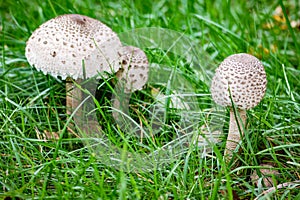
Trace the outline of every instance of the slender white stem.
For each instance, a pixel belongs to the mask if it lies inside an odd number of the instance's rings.
[[[112,115],[116,123],[117,122],[122,128],[125,122],[125,116],[123,115],[129,115],[129,111],[128,108],[131,94],[126,93],[122,92],[118,92],[117,88],[116,91],[117,95],[113,94],[112,99],[112,105],[113,109],[112,111]]]
[[[66,83],[66,103],[67,115],[70,116],[76,109],[78,107],[82,100],[82,91],[76,86],[71,78],[67,78]],[[78,109],[74,115],[73,121],[77,124],[78,122],[78,124],[82,123],[81,120],[82,113],[82,109],[80,108],[78,108]],[[81,79],[77,79],[75,82],[78,84],[80,84],[82,80]]]
[[[242,110],[238,109],[235,116],[234,110],[231,107],[230,112],[230,118],[229,131],[226,144],[226,148],[224,154],[226,162],[231,160],[233,151],[235,150],[239,143],[241,139],[241,135],[242,137],[244,134],[244,128],[247,116],[246,115],[246,110]]]
[[[90,115],[86,115],[93,109],[89,106],[87,106],[88,101],[82,104],[83,99],[84,100],[83,96],[84,96],[81,90],[78,86],[75,85],[73,80],[69,78],[66,82],[66,95],[67,93],[66,99],[67,113],[68,117],[72,115],[74,111],[73,120],[74,123],[72,123],[67,127],[70,128],[73,132],[75,127],[72,125],[77,125],[75,126],[79,129],[78,131],[89,136],[90,137],[98,137],[101,132],[101,127],[98,122],[97,119],[96,114]],[[82,83],[82,79],[77,79],[75,83],[80,84]],[[91,90],[89,87],[91,93],[93,94],[95,93],[95,89],[93,86]]]
[[[129,109],[129,105],[131,94],[132,93],[129,93],[125,92],[122,86],[118,85],[115,89],[115,94],[113,94],[112,99],[112,106],[113,110],[112,111],[112,115],[115,121],[119,126],[122,129],[128,133],[134,134],[139,137],[144,137],[144,131],[141,124],[140,127],[131,117],[130,119]]]

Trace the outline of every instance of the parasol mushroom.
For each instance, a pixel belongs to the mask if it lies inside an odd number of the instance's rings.
[[[66,78],[66,100],[67,114],[70,115],[78,107],[81,100],[81,90],[73,84],[75,81],[78,85],[84,79],[95,76],[101,72],[115,73],[121,67],[118,63],[119,57],[118,52],[122,45],[116,33],[110,28],[98,20],[85,16],[77,14],[65,14],[52,19],[44,23],[32,33],[26,44],[25,54],[29,64],[45,74],[49,74],[55,77],[60,76],[64,81]],[[74,116],[74,121],[79,120],[78,116],[81,116],[80,109]]]
[[[223,61],[217,69],[212,81],[211,90],[212,98],[218,105],[230,107],[230,120],[228,137],[226,143],[225,156],[226,160],[230,160],[232,157],[232,153],[236,148],[241,138],[244,133],[243,128],[246,121],[246,110],[250,109],[259,104],[265,94],[267,82],[263,64],[255,57],[245,53],[241,53],[239,54],[235,54],[228,57]],[[237,115],[235,115],[234,107],[237,107]]]
[[[120,117],[121,117],[119,112],[120,110],[126,113],[128,108],[126,106],[129,104],[130,94],[138,90],[141,90],[148,80],[149,65],[147,57],[145,53],[140,49],[136,47],[130,46],[123,46],[121,55],[121,64],[122,68],[117,72],[116,76],[118,79],[117,88],[117,92],[119,96],[113,98],[113,106],[115,110],[113,112],[113,116],[116,121],[120,123]]]

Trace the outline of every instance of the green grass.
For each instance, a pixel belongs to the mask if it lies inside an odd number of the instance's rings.
[[[290,23],[299,20],[300,1],[244,1],[240,2],[219,0],[213,1],[105,1],[98,3],[92,0],[82,1],[37,1],[10,1],[0,0],[1,17],[0,54],[0,198],[33,199],[191,199],[253,199],[267,189],[251,183],[250,176],[262,163],[273,163],[280,175],[276,177],[278,184],[300,180],[300,91],[299,84],[300,46],[299,42],[300,28],[292,27]],[[171,52],[148,48],[144,49],[151,62],[159,63],[176,72],[178,76],[168,84],[163,85],[156,82],[150,82],[144,91],[134,93],[131,99],[129,112],[131,117],[146,127],[149,122],[149,110],[154,104],[153,89],[159,89],[166,95],[174,95],[174,91],[183,84],[194,96],[184,100],[192,102],[197,116],[188,113],[189,119],[195,121],[194,129],[200,130],[200,126],[213,122],[213,114],[220,113],[225,122],[221,127],[224,134],[221,142],[212,146],[213,152],[203,156],[203,150],[191,144],[187,145],[177,140],[181,129],[179,111],[162,107],[168,112],[161,131],[149,138],[140,139],[129,135],[116,125],[110,116],[111,111],[109,99],[114,87],[113,80],[98,84],[100,93],[97,104],[97,114],[105,131],[106,138],[120,150],[120,155],[111,154],[115,149],[97,149],[93,151],[86,147],[86,140],[66,131],[67,119],[65,112],[65,94],[64,81],[43,74],[30,67],[24,55],[25,43],[35,29],[47,20],[64,13],[80,13],[100,20],[109,26],[127,41],[126,32],[139,28],[160,27],[176,31],[193,44],[196,51],[196,61],[190,66],[185,57],[181,57],[178,52],[186,53],[180,48]],[[225,57],[238,52],[249,52],[261,59],[264,64],[268,80],[267,92],[262,102],[248,113],[247,133],[242,142],[241,152],[235,155],[238,164],[232,166],[224,163],[223,156],[229,114],[227,110],[213,111],[214,105],[209,94],[209,83],[216,67]],[[173,145],[172,140],[177,146],[183,145],[181,154],[177,152],[162,151],[165,164],[154,163],[150,170],[143,170],[141,165],[150,166],[151,161],[133,163],[163,146]],[[280,189],[271,194],[270,199],[299,199],[299,184],[292,187]],[[132,156],[138,152],[141,156],[132,161],[117,167],[106,161],[116,156],[125,162],[128,151]],[[279,5],[283,8],[283,18],[290,17],[284,22],[276,21],[272,14]],[[55,132],[61,137],[57,140],[45,140],[46,132]],[[166,105],[170,105],[171,98],[165,98]],[[101,99],[103,91],[107,91],[107,95]],[[152,70],[152,81],[157,74]],[[268,29],[269,24],[275,25]],[[165,76],[161,79],[168,80]]]

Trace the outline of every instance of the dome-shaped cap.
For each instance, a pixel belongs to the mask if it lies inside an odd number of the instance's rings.
[[[241,109],[249,109],[256,106],[261,100],[265,94],[267,82],[266,78],[266,74],[263,66],[261,62],[255,57],[251,55],[244,53],[235,54],[228,57],[224,60],[216,70],[215,76],[213,78],[211,88],[211,92],[213,100],[218,104],[224,106],[232,106],[230,95],[231,94],[232,99],[236,106]]]
[[[60,76],[64,79],[67,77],[72,77],[73,79],[82,78],[88,78],[94,76],[99,72],[106,71],[110,73],[118,70],[120,66],[118,64],[118,52],[121,47],[121,43],[117,35],[108,27],[99,21],[86,16],[75,14],[65,14],[57,17],[46,22],[33,32],[27,42],[25,54],[29,63],[37,69],[41,71],[45,74],[50,74],[55,77]]]
[[[136,47],[130,46],[125,46],[122,48],[122,52],[121,61],[122,69],[117,73],[117,77],[122,81],[120,82],[124,84],[124,90],[126,93],[133,92],[137,90],[141,90],[142,88],[146,83],[148,79],[149,66],[148,59],[145,53],[140,49]]]

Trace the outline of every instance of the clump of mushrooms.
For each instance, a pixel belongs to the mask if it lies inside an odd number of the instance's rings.
[[[44,23],[32,33],[26,44],[25,54],[30,65],[34,66],[38,70],[56,77],[60,76],[63,80],[66,79],[66,100],[67,114],[71,115],[81,102],[81,89],[74,85],[75,81],[78,85],[84,79],[92,77],[102,72],[113,73],[119,70],[120,66],[118,62],[119,60],[119,52],[122,45],[116,33],[110,28],[98,20],[85,16],[77,14],[65,14],[52,19]],[[80,107],[74,117],[74,121],[80,123],[81,118]]]
[[[148,59],[145,53],[140,49],[136,47],[130,46],[123,46],[121,53],[121,63],[122,68],[117,72],[116,76],[118,79],[117,87],[116,88],[116,93],[120,96],[113,96],[113,107],[114,109],[112,113],[114,118],[116,122],[122,123],[121,119],[121,115],[120,110],[127,114],[128,110],[127,110],[131,93],[136,91],[141,90],[146,83],[148,79],[149,66]]]
[[[231,160],[232,156],[232,152],[236,149],[243,135],[247,116],[246,115],[246,110],[250,109],[259,104],[265,94],[267,82],[264,68],[261,62],[254,56],[244,53],[240,53],[229,56],[225,59],[216,70],[216,72],[213,78],[211,86],[211,92],[213,100],[218,104],[222,106],[226,106],[230,107],[230,116],[229,131],[224,155],[227,161]]]

